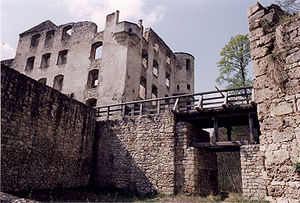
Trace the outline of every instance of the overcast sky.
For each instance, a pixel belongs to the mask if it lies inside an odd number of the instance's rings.
[[[220,58],[219,53],[232,36],[249,33],[248,29],[247,8],[256,2],[255,0],[1,0],[1,59],[13,58],[15,53],[20,33],[48,19],[58,25],[67,23],[87,20],[97,23],[99,30],[103,29],[106,15],[120,9],[120,19],[137,23],[138,19],[143,19],[143,23],[144,27],[152,27],[158,34],[174,52],[187,52],[191,54],[195,57],[195,92],[210,90],[214,89],[216,79],[218,75],[218,67],[215,65]],[[274,1],[270,0],[263,0],[259,2],[265,6],[269,5]]]

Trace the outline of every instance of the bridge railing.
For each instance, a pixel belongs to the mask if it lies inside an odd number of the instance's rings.
[[[252,86],[244,87],[205,92],[193,94],[189,94],[174,96],[158,98],[128,102],[110,105],[102,106],[96,108],[96,117],[103,119],[108,119],[112,117],[129,117],[145,115],[154,114],[159,114],[171,110],[181,112],[191,111],[196,110],[200,111],[204,109],[211,108],[217,108],[221,107],[226,108],[232,105],[236,105],[249,104],[253,101]]]

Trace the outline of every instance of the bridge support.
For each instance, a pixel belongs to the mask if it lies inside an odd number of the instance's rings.
[[[214,118],[216,117],[212,118],[214,127],[214,134],[215,140],[217,143],[218,139],[218,125],[219,121],[218,123],[218,118]]]

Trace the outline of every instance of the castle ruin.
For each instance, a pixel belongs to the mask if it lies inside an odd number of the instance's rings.
[[[119,11],[117,11],[107,16],[104,30],[98,32],[96,23],[86,22],[70,23],[58,26],[48,20],[20,34],[16,55],[13,62],[12,68],[75,99],[93,107],[103,105],[146,99],[190,93],[194,93],[194,57],[186,52],[174,53],[156,33],[150,27],[144,30],[141,19],[138,24],[129,22],[119,22]]]

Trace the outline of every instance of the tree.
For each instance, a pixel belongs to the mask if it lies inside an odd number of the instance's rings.
[[[299,13],[300,9],[300,0],[276,0],[276,4],[278,4],[281,8],[289,13]]]
[[[216,79],[217,83],[222,84],[226,84],[227,88],[231,88],[243,86],[247,86],[252,85],[253,81],[248,77],[248,72],[247,67],[251,60],[250,51],[250,45],[248,34],[244,35],[239,35],[230,38],[230,40],[227,45],[223,48],[220,54],[222,58],[216,63],[219,68],[220,74],[218,78]]]

